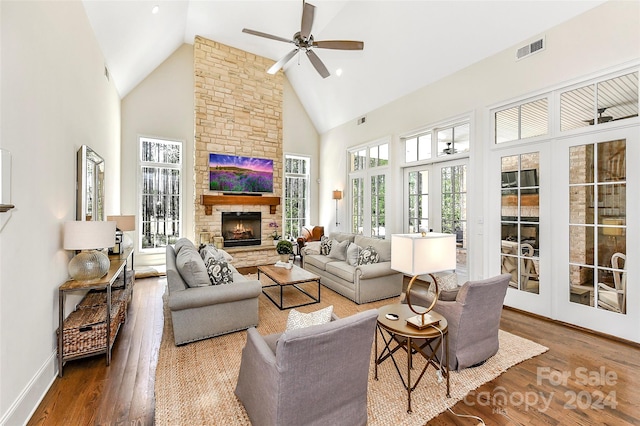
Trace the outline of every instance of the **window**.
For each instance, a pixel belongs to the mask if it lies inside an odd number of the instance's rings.
[[[499,144],[522,139],[545,135],[548,133],[548,102],[547,97],[533,101],[524,103],[495,112],[494,116],[495,124],[495,143]]]
[[[463,122],[443,127],[434,128],[418,134],[402,138],[405,149],[405,163],[410,163],[424,161],[434,158],[433,152],[436,152],[435,157],[442,157],[456,154],[469,152],[470,148],[470,125],[468,119]]]
[[[389,143],[377,141],[365,147],[349,152],[350,174],[351,224],[351,232],[385,239],[386,231],[386,193],[387,171],[389,164]]]
[[[181,182],[182,144],[178,142],[146,138],[140,138],[140,162],[141,180],[140,207],[141,227],[139,237],[141,251],[165,248],[167,244],[174,244],[181,235]]]
[[[566,131],[584,127],[594,126],[638,116],[638,72],[628,74],[587,85],[563,92],[560,96],[560,131]]]
[[[310,158],[306,157],[290,155],[285,155],[285,181],[284,232],[285,237],[296,238],[300,233],[301,227],[309,223],[309,204],[310,162]]]

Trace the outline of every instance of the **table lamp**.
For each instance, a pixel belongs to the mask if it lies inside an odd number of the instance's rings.
[[[135,215],[121,215],[117,216],[107,216],[107,221],[116,221],[115,241],[115,245],[109,252],[113,254],[120,254],[122,248],[127,248],[133,246],[133,241],[127,236],[126,232],[135,230]]]
[[[411,311],[418,315],[407,319],[407,323],[419,329],[423,329],[437,321],[432,320],[430,316],[426,315],[434,307],[439,295],[438,283],[434,273],[456,269],[456,240],[454,234],[435,233],[430,232],[419,234],[392,234],[391,263],[391,268],[412,277],[406,290],[407,303]],[[431,275],[435,288],[435,296],[431,305],[422,313],[415,310],[410,301],[410,290],[417,277],[425,274]]]
[[[76,280],[85,281],[100,278],[108,272],[110,266],[110,262],[107,256],[102,252],[95,250],[113,246],[115,241],[115,235],[116,223],[112,221],[70,221],[64,223],[64,235],[63,248],[66,250],[80,250],[80,252],[69,261],[68,270],[71,277]]]

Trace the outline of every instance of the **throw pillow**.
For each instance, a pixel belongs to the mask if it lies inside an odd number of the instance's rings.
[[[212,285],[219,285],[231,283],[233,282],[233,276],[232,271],[229,267],[228,263],[223,260],[218,260],[213,257],[207,257],[206,266],[207,271]]]
[[[376,250],[372,246],[368,246],[361,250],[358,256],[358,265],[374,264],[379,262],[379,256]]]
[[[352,266],[357,266],[358,264],[358,259],[361,248],[357,245],[354,243],[350,243],[347,249],[346,258],[347,262]]]
[[[334,241],[331,244],[331,248],[328,257],[334,259],[342,261],[346,260],[346,256],[347,248],[349,244],[349,241],[344,241],[340,242]]]
[[[325,256],[329,254],[331,249],[332,241],[328,237],[324,236],[321,237],[320,246],[320,254]]]
[[[288,317],[285,331],[289,331],[314,325],[326,324],[331,321],[333,310],[333,304],[327,307],[314,312],[306,313],[299,312],[295,309],[291,310]]]
[[[458,282],[456,273],[446,272],[440,272],[433,274],[438,282],[438,287],[442,297],[443,291],[444,292],[447,292],[458,289]],[[431,282],[428,290],[431,294],[435,292],[435,286]]]
[[[176,268],[183,279],[189,287],[201,287],[210,285],[210,280],[204,263],[199,254],[195,248],[190,248],[185,246],[181,248],[176,257]]]
[[[318,255],[320,254],[320,241],[314,241],[312,242],[307,242],[303,248],[302,250],[305,255],[315,254]]]
[[[231,262],[234,258],[224,250],[216,248],[214,244],[209,244],[205,245],[203,244],[199,246],[199,251],[203,260],[205,257],[205,252],[209,253],[218,260],[223,260],[227,262]]]

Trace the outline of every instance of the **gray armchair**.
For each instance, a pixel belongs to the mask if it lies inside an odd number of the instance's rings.
[[[459,288],[455,301],[449,301],[437,300],[434,310],[444,316],[448,321],[449,347],[449,370],[459,370],[482,363],[495,354],[499,348],[498,333],[502,308],[504,300],[511,276],[510,274],[503,274],[488,279],[476,281],[469,281]],[[411,305],[430,306],[433,295],[425,290],[415,290],[411,288]]]
[[[255,328],[248,328],[246,345],[243,351],[235,394],[244,405],[252,424],[259,425],[365,425],[367,421],[367,388],[372,346],[378,313],[373,309],[342,319],[334,318],[333,322],[262,337]]]

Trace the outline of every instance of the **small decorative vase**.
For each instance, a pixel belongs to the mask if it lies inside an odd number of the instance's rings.
[[[276,246],[277,246],[277,245],[279,241],[279,240],[274,239],[273,241],[273,245]]]
[[[280,254],[279,257],[280,257],[280,261],[285,263],[289,261],[289,254]]]

